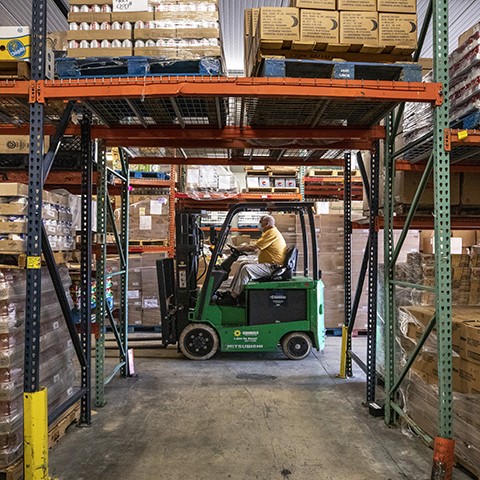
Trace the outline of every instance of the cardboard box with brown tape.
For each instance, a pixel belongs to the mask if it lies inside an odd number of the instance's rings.
[[[417,10],[417,4],[416,0],[377,0],[377,10],[382,13],[384,12],[389,13],[389,12],[396,13],[405,13],[416,14]]]
[[[379,15],[379,44],[387,46],[396,46],[409,47],[413,49],[417,48],[417,16],[409,14],[381,13]]]
[[[293,7],[309,9],[330,10],[336,10],[336,0],[291,0],[291,6]]]
[[[339,41],[339,13],[336,11],[302,9],[300,12],[300,41],[303,42],[313,41],[317,44],[337,44]]]
[[[347,10],[350,11],[373,11],[371,12],[377,11],[377,0],[338,0],[337,5],[337,9],[341,11]]]
[[[378,45],[378,16],[377,12],[349,11],[342,11],[340,14],[340,43],[345,44],[358,44],[375,46]]]

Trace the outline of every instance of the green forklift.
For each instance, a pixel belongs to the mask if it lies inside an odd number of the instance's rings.
[[[200,213],[179,212],[176,216],[176,259],[162,259],[157,261],[157,269],[163,346],[174,345],[188,358],[194,360],[207,360],[219,352],[276,352],[280,346],[288,359],[299,360],[306,358],[314,347],[318,351],[323,351],[325,342],[324,323],[323,284],[317,262],[317,245],[314,218],[313,203],[304,202],[290,203],[276,203],[237,204],[229,210],[218,235],[214,228],[210,229],[211,258],[205,273],[203,286],[199,289],[197,276],[200,262],[206,260],[204,256],[204,234],[200,227]],[[268,276],[248,283],[244,290],[244,303],[236,306],[219,306],[216,302],[221,295],[222,285],[228,280],[231,266],[244,254],[232,245],[226,244],[235,217],[242,212],[260,212],[271,213],[285,212],[298,214],[302,237],[302,245],[289,247],[285,264]],[[303,270],[300,275],[296,275],[299,247],[303,254]],[[308,263],[311,251],[313,262],[311,269]],[[228,248],[229,255],[221,261]]]

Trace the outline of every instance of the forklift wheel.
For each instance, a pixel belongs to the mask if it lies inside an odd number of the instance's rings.
[[[219,340],[216,331],[211,327],[206,324],[189,324],[181,333],[179,341],[180,349],[186,357],[192,360],[205,360],[214,356],[218,349],[219,345]]]
[[[305,358],[310,354],[312,347],[312,342],[309,336],[302,332],[294,332],[286,335],[283,339],[281,343],[282,349],[284,353],[289,359],[296,360],[301,360]]]

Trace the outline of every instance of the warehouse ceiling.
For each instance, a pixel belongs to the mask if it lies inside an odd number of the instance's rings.
[[[289,0],[219,0],[219,6],[227,71],[231,74],[243,75],[243,12],[245,8],[253,8],[265,6],[285,6],[289,5]],[[457,45],[458,35],[480,20],[480,12],[478,8],[478,0],[450,0],[449,4],[450,14],[450,49],[453,50]],[[0,25],[29,25],[31,21],[31,0],[0,0]],[[49,0],[48,20],[48,32],[67,29],[66,21],[52,0]],[[421,56],[427,58],[432,56],[432,42],[431,29]],[[422,22],[429,0],[418,0],[419,26]]]

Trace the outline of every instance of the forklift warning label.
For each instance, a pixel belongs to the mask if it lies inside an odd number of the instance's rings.
[[[242,331],[238,329],[233,332],[234,338],[232,339],[236,342],[234,344],[230,344],[225,347],[228,349],[248,349],[263,348],[263,346],[256,343],[258,340],[259,331],[252,330],[252,331]]]

